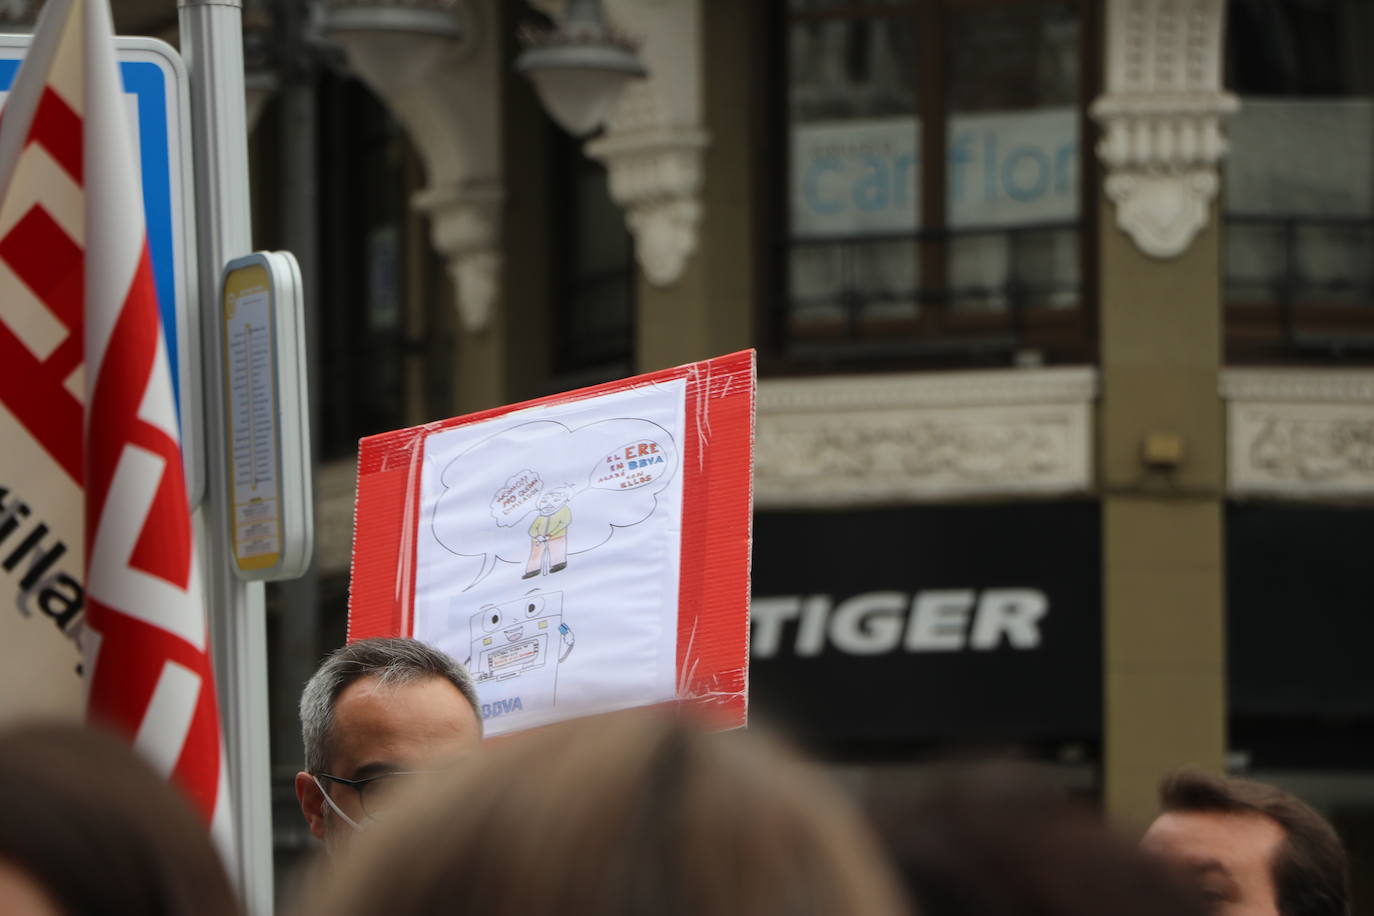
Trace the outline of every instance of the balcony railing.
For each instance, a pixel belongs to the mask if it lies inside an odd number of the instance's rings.
[[[1230,355],[1240,358],[1291,355],[1342,355],[1374,354],[1374,218],[1232,214],[1225,215],[1224,285]]]
[[[1005,362],[1016,353],[1083,344],[1083,293],[1080,228],[1077,222],[1050,222],[1012,227],[978,227],[879,235],[795,238],[784,253],[786,290],[776,329],[784,356],[804,361],[918,357],[967,358],[982,362]],[[934,279],[920,276],[925,265]]]

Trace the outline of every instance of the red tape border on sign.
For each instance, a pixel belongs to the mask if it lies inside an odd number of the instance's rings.
[[[494,418],[531,407],[572,402],[658,382],[685,379],[681,556],[677,648],[678,697],[707,715],[715,727],[728,728],[746,724],[747,698],[754,407],[756,384],[754,351],[748,350],[708,360],[420,426],[367,437],[360,441],[348,623],[348,642],[370,637],[411,635],[416,571],[416,533],[420,512],[420,476],[426,438],[433,433]]]

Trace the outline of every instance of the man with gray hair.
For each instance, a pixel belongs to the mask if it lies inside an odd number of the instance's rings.
[[[310,830],[332,853],[350,832],[384,816],[394,789],[449,766],[478,747],[483,733],[476,690],[467,671],[450,657],[414,639],[378,638],[356,641],[331,653],[306,685],[299,703],[306,768],[295,776],[295,791]]]

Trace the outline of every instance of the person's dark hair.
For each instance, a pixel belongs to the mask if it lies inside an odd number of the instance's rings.
[[[805,764],[756,736],[740,732],[709,734],[664,717],[619,714],[571,722],[510,738],[409,809],[355,839],[353,847],[318,878],[318,888],[304,901],[306,914],[407,916],[454,911],[500,916],[558,913],[567,916],[706,916],[820,914],[894,916],[905,911],[889,866],[854,808]]]
[[[1282,828],[1285,838],[1271,865],[1280,916],[1350,916],[1349,868],[1346,852],[1336,831],[1324,817],[1299,798],[1272,785],[1250,780],[1219,777],[1201,770],[1189,768],[1169,773],[1160,784],[1160,800],[1164,812],[1214,812],[1232,814],[1253,814],[1269,818]]]
[[[998,762],[967,761],[932,765],[916,772],[906,771],[901,782],[879,776],[864,795],[881,838],[887,843],[916,910],[926,916],[1203,916],[1202,902],[1124,840],[1110,832],[1095,812],[1070,800],[1063,791],[1026,765]]]
[[[346,687],[364,677],[376,676],[380,686],[397,686],[435,677],[445,678],[460,691],[473,708],[480,730],[482,721],[479,701],[472,678],[463,666],[444,653],[417,640],[405,638],[371,638],[356,641],[339,648],[327,656],[305,687],[299,705],[306,772],[319,774],[325,770],[329,737],[333,725],[335,703]]]
[[[68,916],[136,913],[160,916],[234,916],[240,912],[227,876],[209,838],[207,827],[173,788],[161,779],[121,741],[95,729],[66,724],[30,724],[0,731],[0,858],[32,878]]]

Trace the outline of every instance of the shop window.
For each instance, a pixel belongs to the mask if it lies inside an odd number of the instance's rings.
[[[1228,6],[1227,83],[1240,98],[1241,109],[1227,124],[1231,150],[1224,164],[1225,286],[1229,358],[1239,361],[1289,356],[1310,357],[1374,356],[1374,138],[1374,63],[1367,51],[1374,39],[1374,5],[1352,0],[1231,0]]]
[[[1080,231],[1085,164],[1080,153],[1085,87],[1082,63],[1095,3],[1025,2],[791,0],[781,11],[785,78],[781,83],[786,162],[779,288],[769,330],[778,355],[800,360],[953,356],[1005,362],[1013,356],[1081,360],[1087,352],[1085,254],[1091,241]]]
[[[551,243],[553,256],[552,325],[558,331],[552,343],[552,370],[555,387],[563,388],[620,378],[633,373],[633,342],[636,275],[632,241],[624,221],[624,212],[611,200],[607,170],[582,152],[582,142],[550,126],[554,197]]]

